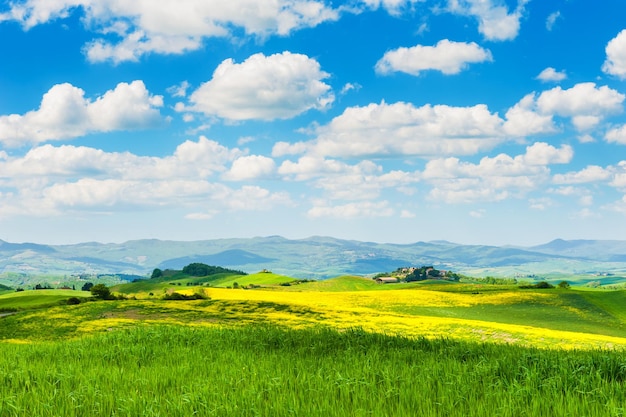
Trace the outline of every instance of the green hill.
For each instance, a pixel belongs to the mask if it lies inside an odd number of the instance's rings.
[[[91,297],[91,293],[82,291],[49,289],[51,290],[31,290],[7,293],[0,295],[0,310],[20,310],[40,308],[57,305],[58,303],[66,300],[72,297],[85,298]]]

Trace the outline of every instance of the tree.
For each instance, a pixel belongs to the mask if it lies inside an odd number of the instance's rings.
[[[161,269],[157,268],[155,268],[152,273],[151,278],[151,279],[158,278],[163,276],[163,272]]]
[[[570,284],[566,281],[562,281],[558,283],[558,287],[561,289],[568,289],[570,288]]]
[[[97,284],[93,286],[92,286],[90,290],[92,295],[97,298],[100,299],[105,300],[113,298],[109,289],[106,285],[102,284]]]
[[[90,282],[88,282],[84,284],[81,289],[83,291],[90,291],[94,284]]]

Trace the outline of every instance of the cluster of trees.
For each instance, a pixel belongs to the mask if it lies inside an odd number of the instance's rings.
[[[546,281],[541,281],[539,282],[534,284],[520,285],[519,288],[522,289],[551,289],[555,288],[555,286]],[[563,289],[568,289],[570,288],[570,284],[566,281],[562,281],[557,284],[558,288]]]
[[[459,281],[461,276],[453,272],[445,271],[441,271],[436,269],[432,266],[423,266],[419,268],[416,268],[411,272],[406,275],[405,280],[406,282],[421,281],[429,279],[444,279],[452,281]]]
[[[202,263],[192,263],[182,268],[182,273],[192,276],[201,277],[225,273],[240,275],[248,275],[242,271],[225,268],[218,266],[213,266]],[[155,268],[152,273],[151,278],[152,279],[163,277],[165,275],[164,271],[158,268]]]

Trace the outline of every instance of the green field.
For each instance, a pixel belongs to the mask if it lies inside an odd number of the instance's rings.
[[[12,292],[0,295],[0,310],[17,312],[0,318],[0,416],[291,416],[624,416],[626,412],[626,291],[589,290],[576,287],[569,289],[521,289],[516,286],[428,281],[404,284],[376,284],[373,280],[351,276],[307,283],[266,272],[257,274],[192,277],[179,274],[112,287],[127,299],[93,301],[89,292],[58,290]],[[204,299],[185,301],[164,301],[162,297],[175,291],[184,294],[202,293]],[[84,302],[67,306],[66,299],[79,296]]]
[[[0,310],[18,310],[42,308],[57,305],[71,297],[88,298],[92,295],[88,292],[69,290],[57,290],[49,289],[47,290],[37,290],[17,292],[7,292],[0,294]]]

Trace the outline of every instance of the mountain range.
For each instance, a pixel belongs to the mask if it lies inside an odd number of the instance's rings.
[[[600,275],[624,273],[626,269],[626,241],[590,240],[557,240],[541,245],[529,247],[466,245],[443,241],[418,242],[409,244],[375,243],[316,236],[304,239],[291,240],[279,236],[205,240],[199,241],[135,240],[122,243],[102,243],[92,242],[68,245],[47,245],[32,243],[11,243],[0,240],[0,274],[54,275],[115,274],[147,276],[155,269],[180,269],[193,261],[251,272],[266,270],[295,277],[321,279],[344,274],[366,275],[395,270],[400,267],[429,265],[466,274],[509,276],[530,276],[538,274],[581,274]]]

